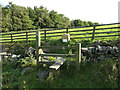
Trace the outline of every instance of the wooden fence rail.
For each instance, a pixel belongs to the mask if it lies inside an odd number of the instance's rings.
[[[49,38],[56,37],[60,37],[64,34],[66,33],[70,34],[71,37],[72,35],[71,39],[82,39],[87,38],[93,40],[96,38],[101,37],[99,38],[104,37],[111,37],[111,36],[113,37],[120,36],[120,23],[115,23],[111,24],[104,24],[92,26],[78,27],[71,28],[73,27],[67,28],[53,29],[45,30],[47,29],[43,30],[39,30],[41,31],[41,37],[45,39],[43,39],[41,40],[46,42]],[[31,31],[27,30],[29,31],[17,32],[9,32],[5,34],[6,33],[1,33],[0,40],[1,40],[0,43],[12,43],[18,41],[22,41],[29,42],[27,41],[37,40],[35,39],[36,37],[36,30],[32,31]],[[102,26],[106,26],[108,25],[113,25],[110,27],[100,27]],[[83,35],[90,35],[88,36],[81,36]],[[105,35],[99,35],[101,34],[107,34]],[[102,30],[102,33],[101,31],[99,32],[97,31]],[[107,30],[108,30],[109,28],[109,31],[104,31]],[[114,25],[119,25],[117,26]],[[76,29],[74,30],[71,29]],[[110,35],[107,35],[108,34]]]

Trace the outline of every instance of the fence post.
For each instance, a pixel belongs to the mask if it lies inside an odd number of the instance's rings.
[[[13,43],[12,33],[10,33],[11,35],[11,43]]]
[[[68,35],[68,29],[67,27],[66,32]]]
[[[28,43],[28,32],[26,30],[26,43]]]
[[[79,71],[80,69],[81,57],[81,43],[78,43],[76,49],[76,70]]]
[[[37,68],[39,64],[39,60],[42,58],[38,55],[40,54],[40,49],[38,48],[42,45],[41,44],[40,31],[37,31],[36,34],[36,39],[37,45],[36,43],[37,47],[36,49],[37,51],[37,56],[36,54],[37,60]]]
[[[92,40],[94,39],[95,28],[95,24],[93,28]]]
[[[46,42],[46,30],[44,30],[44,42]]]

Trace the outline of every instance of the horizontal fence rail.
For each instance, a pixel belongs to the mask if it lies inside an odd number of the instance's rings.
[[[76,55],[74,54],[69,55],[67,54],[39,54],[39,56],[47,56],[60,57],[74,57]]]
[[[39,30],[41,33],[42,41],[50,40],[48,39],[51,38],[61,38],[62,35],[66,33],[70,34],[71,37],[69,38],[74,39],[89,39],[93,40],[98,38],[102,38],[105,37],[103,38],[111,37],[109,38],[114,37],[119,37],[120,35],[120,23],[114,23],[110,24],[104,24],[92,26],[76,27],[63,28],[49,29],[45,29]],[[35,41],[36,39],[36,31],[38,30],[28,30],[26,31],[17,32],[13,31],[15,32],[11,32],[3,33],[5,32],[0,33],[0,43],[10,43],[22,41],[27,42],[31,41]]]

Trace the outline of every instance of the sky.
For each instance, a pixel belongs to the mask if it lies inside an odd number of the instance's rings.
[[[26,7],[28,7],[28,6],[33,8],[35,6],[40,7],[38,6],[42,6],[41,5],[49,10],[49,11],[54,10],[58,12],[59,14],[63,14],[71,20],[78,19],[80,19],[84,21],[88,21],[97,22],[101,24],[117,23],[118,21],[118,3],[120,0],[0,0],[0,4],[5,5],[3,6],[8,5],[9,2],[12,2],[14,4]]]

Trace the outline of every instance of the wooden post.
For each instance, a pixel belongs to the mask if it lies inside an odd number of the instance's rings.
[[[66,32],[68,35],[68,29],[67,27]]]
[[[81,57],[81,43],[78,43],[76,49],[76,70],[79,71],[80,69]]]
[[[26,30],[26,43],[28,43],[28,32]]]
[[[44,40],[46,43],[46,30],[44,30]]]
[[[13,43],[12,33],[10,33],[11,35],[11,43]]]
[[[93,28],[92,40],[94,39],[95,28],[95,24]]]
[[[39,60],[42,58],[38,55],[40,54],[40,49],[38,48],[42,45],[41,44],[40,31],[37,31],[36,34],[36,39],[37,45],[36,43],[37,47],[37,50],[36,48],[37,52],[37,56],[36,54],[37,58],[37,68],[39,64]]]

